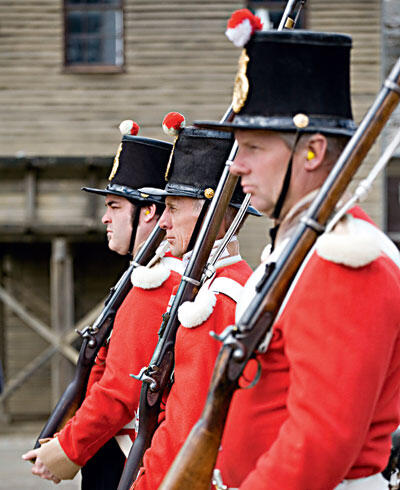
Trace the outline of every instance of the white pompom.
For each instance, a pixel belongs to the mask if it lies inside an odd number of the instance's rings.
[[[253,31],[253,28],[249,19],[245,19],[234,28],[228,28],[225,33],[228,38],[234,45],[238,47],[242,47],[246,45],[248,41],[249,41]]]
[[[130,134],[133,127],[133,120],[125,120],[121,122],[119,126],[119,129],[122,135],[128,135]]]

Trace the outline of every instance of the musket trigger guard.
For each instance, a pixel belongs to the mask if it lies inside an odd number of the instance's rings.
[[[200,286],[201,284],[201,282],[194,279],[188,276],[182,276],[182,278],[181,279],[192,284],[196,286]]]
[[[254,358],[257,363],[257,371],[253,379],[248,385],[244,386],[241,386],[239,383],[239,388],[242,389],[250,389],[254,387],[259,381],[261,376],[262,371],[261,364],[258,358]]]
[[[316,233],[321,234],[325,231],[325,226],[322,225],[315,220],[309,217],[305,216],[304,216],[299,220],[308,227],[314,230]]]
[[[389,79],[386,79],[384,83],[384,86],[390,90],[391,90],[395,92],[400,95],[400,85],[396,83]]]

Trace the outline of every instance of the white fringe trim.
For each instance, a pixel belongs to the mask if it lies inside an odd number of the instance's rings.
[[[131,275],[131,281],[134,287],[138,287],[142,289],[152,289],[156,288],[160,286],[169,278],[170,274],[170,270],[161,263],[159,263],[150,268],[142,266],[136,267],[133,271]]]
[[[346,215],[346,219],[339,223],[332,232],[323,234],[318,240],[316,246],[316,251],[318,255],[328,261],[354,268],[359,268],[367,265],[371,263],[379,257],[381,253],[381,247],[377,235],[370,226],[363,226],[362,220],[354,219],[351,215]]]
[[[178,318],[183,327],[189,328],[193,328],[205,322],[209,317],[211,315],[216,304],[216,294],[208,289],[206,288],[202,288],[197,295],[193,302],[189,301],[184,302],[178,309]]]

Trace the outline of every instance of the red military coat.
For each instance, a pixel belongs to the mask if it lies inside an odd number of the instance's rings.
[[[235,393],[228,417],[217,464],[222,473],[224,484],[244,490],[327,490],[335,488],[343,479],[355,479],[379,473],[387,464],[391,442],[390,434],[399,424],[398,406],[400,378],[400,262],[397,250],[377,229],[364,220],[349,219],[349,226],[322,237],[292,291],[286,305],[274,325],[272,339],[266,353],[257,355],[262,367],[262,377],[254,388]]]
[[[211,330],[220,332],[228,325],[234,322],[235,301],[225,294],[220,293],[213,297],[215,301],[200,290],[194,305],[188,307],[187,311],[196,309],[197,304],[213,304],[210,316],[202,322],[200,312],[193,312],[201,323],[197,325],[190,324],[190,327],[179,326],[175,348],[175,381],[171,389],[166,403],[165,418],[156,431],[150,448],[144,455],[144,466],[138,479],[134,485],[134,489],[157,489],[192,427],[199,417],[204,405],[216,357],[220,349],[220,343],[208,335]],[[241,259],[239,262],[217,269],[216,278],[227,278],[236,281],[229,286],[233,289],[238,283],[243,285],[251,273],[251,268]]]
[[[134,277],[143,287],[136,286],[132,288],[117,313],[111,338],[106,348],[102,349],[90,377],[86,396],[81,406],[74,416],[57,436],[58,442],[64,453],[63,457],[55,440],[42,446],[41,458],[53,473],[61,478],[71,478],[112,436],[129,433],[134,438],[134,426],[135,412],[139,403],[141,383],[133,379],[129,374],[138,374],[142,367],[148,365],[158,339],[157,333],[162,321],[162,314],[166,311],[173,288],[179,283],[183,267],[182,261],[167,255],[162,259],[160,264],[151,269],[140,268],[135,270]],[[69,472],[68,461],[74,463]],[[158,287],[153,285],[163,281]],[[127,423],[129,428],[123,429]]]

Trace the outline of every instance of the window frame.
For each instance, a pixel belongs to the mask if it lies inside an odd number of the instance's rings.
[[[70,4],[68,0],[63,0],[63,24],[64,32],[63,73],[123,73],[125,69],[125,23],[124,6],[125,0],[117,0],[120,5],[111,5],[103,3],[89,4]],[[76,9],[82,11],[101,10],[105,11],[110,10],[117,10],[121,12],[122,16],[122,34],[120,39],[122,44],[122,61],[121,65],[100,63],[84,63],[70,64],[67,60],[67,45],[68,41],[67,20],[68,13]]]

